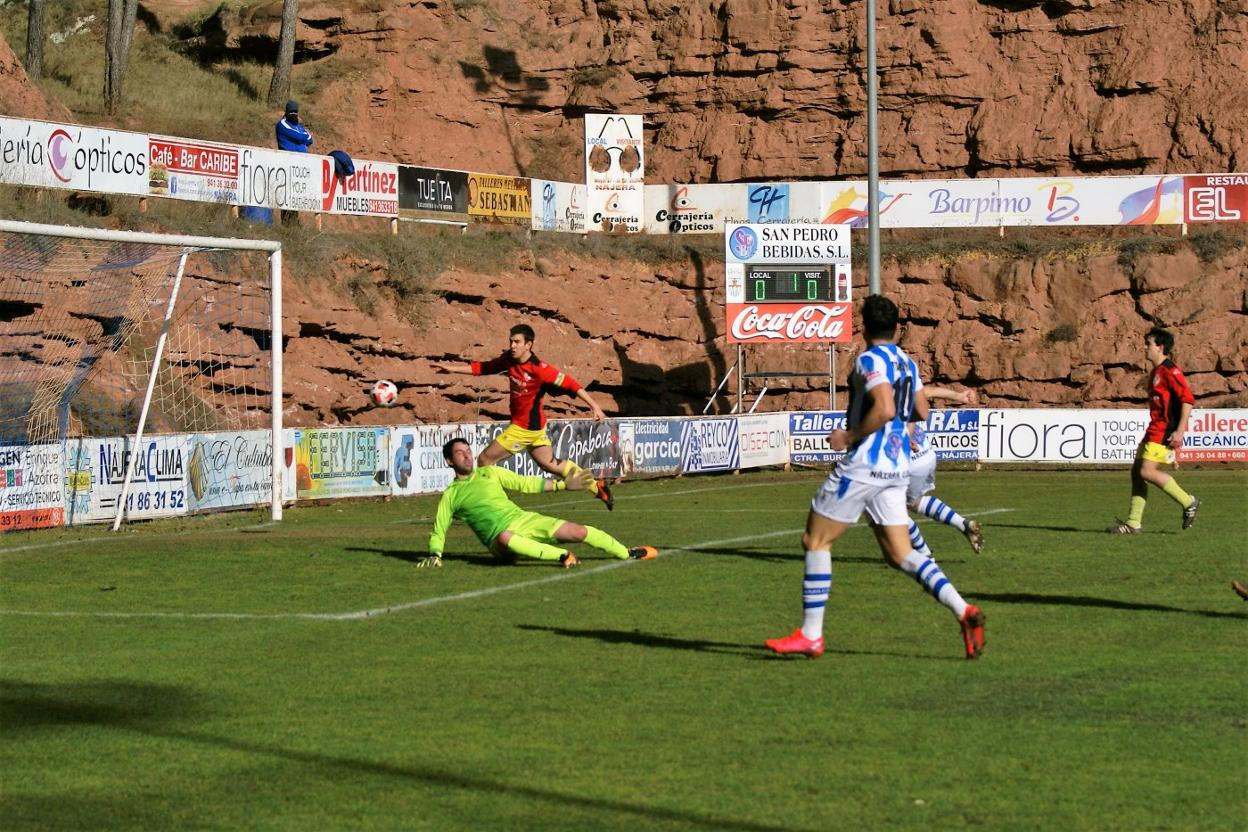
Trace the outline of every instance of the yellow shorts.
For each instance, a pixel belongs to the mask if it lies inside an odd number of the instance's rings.
[[[526,511],[508,525],[506,531],[543,543],[554,543],[557,530],[567,522],[561,519]]]
[[[514,424],[510,424],[496,439],[509,453],[514,454],[526,448],[532,448],[551,445],[552,444],[544,428],[536,430],[527,430]]]
[[[1173,450],[1161,444],[1152,442],[1144,442],[1141,447],[1138,454],[1140,458],[1162,464],[1173,464],[1175,459],[1175,455]]]

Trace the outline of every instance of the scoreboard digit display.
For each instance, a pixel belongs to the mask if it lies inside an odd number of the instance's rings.
[[[835,272],[832,265],[789,266],[763,266],[750,264],[746,266],[744,303],[822,303],[845,302],[848,298],[848,285],[838,287]]]

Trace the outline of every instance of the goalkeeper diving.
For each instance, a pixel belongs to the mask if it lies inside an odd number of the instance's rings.
[[[441,566],[447,531],[455,519],[463,520],[482,542],[501,562],[513,562],[520,557],[559,562],[565,569],[577,565],[579,560],[564,544],[584,542],[619,559],[649,560],[658,556],[658,550],[650,546],[626,547],[610,535],[598,529],[523,510],[509,499],[505,490],[527,493],[586,489],[594,478],[588,471],[577,471],[563,480],[524,476],[497,466],[476,467],[470,444],[464,438],[455,438],[443,445],[443,457],[455,473],[455,479],[441,496],[430,536],[427,555],[417,566]]]

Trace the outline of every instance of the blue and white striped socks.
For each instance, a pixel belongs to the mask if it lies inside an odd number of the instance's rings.
[[[914,576],[919,583],[941,603],[948,607],[960,620],[968,605],[942,571],[937,563],[930,558],[917,552],[912,551],[901,564],[903,571]]]
[[[803,605],[804,617],[801,631],[806,638],[813,640],[821,638],[825,608],[829,596],[832,579],[830,551],[806,551],[805,556],[805,569],[803,583]]]
[[[913,550],[921,554],[930,556],[932,553],[917,525],[914,521],[910,521],[909,526],[909,535]]]
[[[952,526],[962,532],[966,532],[966,520],[953,509],[935,496],[925,496],[918,501],[918,511],[928,517]]]

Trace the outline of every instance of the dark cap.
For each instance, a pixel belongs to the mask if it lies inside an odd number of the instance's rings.
[[[285,107],[285,113],[299,113],[299,105],[297,101],[292,99],[287,101]]]

